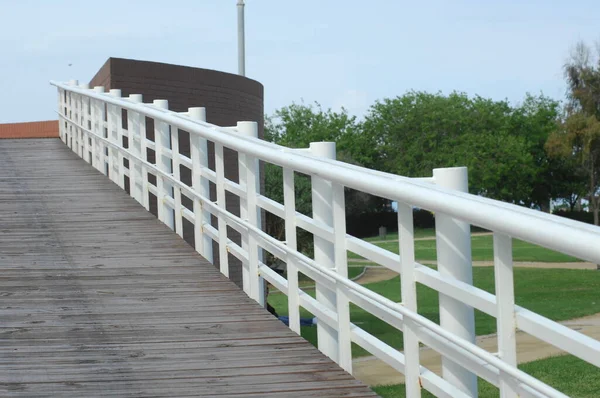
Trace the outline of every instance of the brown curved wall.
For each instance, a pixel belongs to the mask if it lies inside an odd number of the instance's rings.
[[[207,122],[222,126],[235,126],[238,121],[257,121],[259,128],[259,136],[263,137],[263,86],[258,82],[238,75],[217,71],[162,63],[115,58],[109,58],[90,82],[90,87],[103,86],[107,89],[121,89],[122,95],[142,94],[144,102],[148,103],[156,99],[168,99],[169,109],[180,112],[186,111],[190,107],[202,106],[206,108]],[[225,174],[228,179],[238,181],[238,166],[236,152],[225,149]],[[230,255],[230,277],[241,287],[241,263]],[[235,214],[239,214],[239,199],[233,195],[227,194],[227,209]],[[189,138],[185,132],[180,137],[180,152],[189,156]],[[184,229],[184,239],[193,245],[193,229],[187,224]],[[214,147],[209,145],[209,166],[214,169]],[[231,230],[227,232],[233,240],[239,242],[239,236]],[[216,245],[214,246],[215,264],[218,264],[218,251]],[[189,181],[189,173],[182,169],[182,178]],[[151,127],[148,132],[149,139],[154,139]],[[215,199],[214,186],[210,198]],[[151,209],[155,214],[155,204]],[[148,160],[152,160],[152,153]]]

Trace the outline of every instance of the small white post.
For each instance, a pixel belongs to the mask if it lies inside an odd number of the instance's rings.
[[[260,209],[257,205],[257,198],[260,193],[260,175],[258,159],[247,154],[242,153],[238,153],[238,157],[240,176],[240,184],[246,185],[246,198],[240,198],[240,211],[242,218],[247,217],[249,223],[258,229],[262,229]],[[265,301],[264,280],[259,274],[259,265],[263,260],[262,250],[258,245],[256,238],[253,233],[249,233],[248,236],[242,237],[247,246],[248,258],[248,274],[246,277],[248,283],[250,296],[252,298],[263,306],[265,306]],[[257,122],[243,121],[237,123],[237,129],[240,134],[250,137],[258,138],[258,126]]]
[[[202,170],[208,169],[208,149],[207,140],[194,133],[190,133],[190,153],[192,161],[192,188],[197,192],[206,200],[210,201],[210,183],[208,179],[204,177]],[[213,251],[213,242],[209,235],[204,232],[204,225],[211,226],[211,213],[203,208],[202,200],[194,199],[194,218],[195,222],[194,226],[195,248],[205,259],[214,264]],[[206,122],[206,109],[202,107],[193,107],[188,109],[190,118],[194,120]]]
[[[326,225],[333,227],[333,209],[332,205],[333,195],[333,191],[331,182],[318,177],[313,176],[311,180],[312,188],[312,207],[313,219]],[[338,337],[338,332],[324,322],[317,320],[318,349],[334,361],[339,363]],[[333,243],[315,235],[314,238],[314,259],[320,266],[332,269],[335,269],[335,251]],[[336,293],[316,281],[316,299],[320,303],[335,312],[337,305]],[[335,142],[312,142],[309,146],[311,153],[315,156],[331,159],[336,159],[336,147]]]
[[[516,328],[513,272],[512,244],[512,240],[510,236],[498,233],[494,233],[493,239],[495,282],[495,290],[497,305],[497,324],[498,346],[498,356],[507,363],[515,367],[517,366],[516,346]],[[502,372],[500,372],[499,384],[500,394],[500,398],[514,398],[518,397],[518,389],[514,382],[514,380]]]
[[[95,124],[95,134],[99,137],[106,138],[105,129],[105,110],[104,103],[99,100],[95,100],[93,104]],[[96,169],[103,173],[105,175],[107,175],[106,160],[106,150],[102,139],[95,139],[95,144],[93,144],[94,150],[93,157],[97,157],[95,164]],[[99,93],[104,93],[105,90],[103,86],[94,86],[94,92]]]
[[[443,276],[456,279],[466,283],[472,285],[471,237],[470,224],[436,212],[435,217],[437,256],[438,270]],[[475,332],[474,311],[473,307],[440,293],[439,297],[440,315],[440,325],[448,331],[470,342],[475,343]],[[472,397],[477,397],[477,376],[446,357],[442,357],[442,372],[445,379]],[[468,192],[468,175],[466,167],[456,167],[454,168],[442,168],[433,170],[433,176],[436,185],[461,192]]]
[[[172,174],[171,159],[164,152],[163,148],[171,149],[171,140],[168,124],[155,119],[154,121],[155,133],[156,164],[161,173]],[[175,229],[174,218],[174,212],[166,203],[165,198],[171,195],[171,186],[163,177],[159,172],[156,177],[157,185],[157,207],[158,219],[167,225],[171,229]],[[154,100],[153,105],[158,108],[163,109],[168,109],[168,100]]]
[[[143,140],[145,140],[145,136],[142,132],[140,120],[143,116],[138,113],[128,109],[127,114],[128,121],[127,122],[129,136],[128,140],[129,144],[129,149],[133,155],[140,159],[144,159],[141,149]],[[129,158],[129,175],[130,195],[141,204],[144,205],[143,192],[143,164],[134,158]],[[142,94],[131,94],[128,99],[135,103],[142,103],[143,98]]]
[[[414,236],[413,211],[410,205],[397,201],[398,208],[397,212],[398,218],[399,247],[401,271],[401,290],[402,302],[405,308],[417,313],[417,298],[415,272]],[[404,318],[403,322],[404,326],[403,331],[404,352],[405,360],[405,386],[407,398],[421,398],[420,375],[420,352],[419,341],[417,335],[417,325],[409,319]]]

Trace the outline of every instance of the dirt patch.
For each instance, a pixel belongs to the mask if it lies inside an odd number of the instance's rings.
[[[382,266],[375,266],[371,267],[365,267],[365,272],[358,278],[354,281],[362,285],[366,284],[378,282],[388,280],[398,276],[398,273],[387,268]]]

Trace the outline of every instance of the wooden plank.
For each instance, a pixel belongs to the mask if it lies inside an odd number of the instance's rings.
[[[234,397],[373,397],[373,393],[256,304],[176,235],[108,179],[81,160],[58,140],[1,140],[0,145],[0,396],[13,397],[168,397],[217,396]]]

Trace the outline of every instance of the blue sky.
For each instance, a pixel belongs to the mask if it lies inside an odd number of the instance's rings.
[[[403,1],[399,0],[246,0],[247,75],[265,85],[265,111],[269,113],[294,101],[319,102],[326,107],[344,107],[360,117],[375,100],[400,95],[410,89],[449,93],[453,90],[517,102],[528,92],[545,94],[560,100],[565,95],[561,68],[573,44],[579,40],[593,41],[600,38],[600,2],[588,0],[496,0]],[[49,0],[0,0],[0,14],[4,18],[0,28],[0,90],[0,122],[28,121],[54,118],[56,94],[48,84],[50,79],[88,81],[109,56],[166,62],[233,72],[237,72],[236,0],[120,0],[85,1]]]

